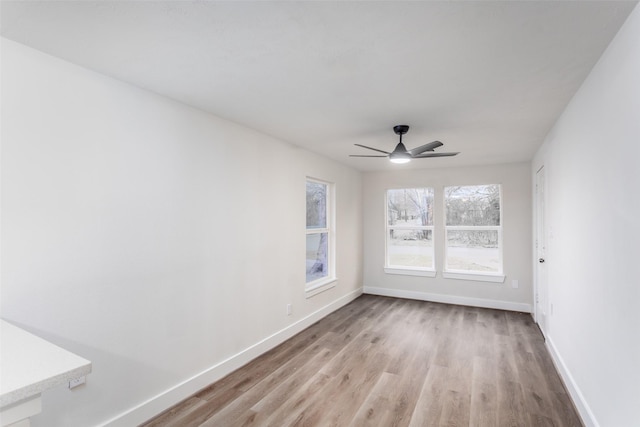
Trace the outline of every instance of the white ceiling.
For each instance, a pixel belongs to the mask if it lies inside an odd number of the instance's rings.
[[[197,107],[362,170],[436,167],[528,161],[637,2],[633,1],[457,2],[412,2],[390,1],[363,2],[181,1],[139,2],[85,1],[2,1],[1,30],[3,36],[78,64]],[[409,149],[436,139],[446,144],[437,151],[461,151],[457,157],[415,160],[407,165],[390,165],[386,159],[349,158],[348,154],[376,154],[352,145],[358,143],[391,151],[397,142],[391,126],[408,123],[412,128],[403,140]]]

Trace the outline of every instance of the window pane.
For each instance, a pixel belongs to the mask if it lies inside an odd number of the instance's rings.
[[[307,181],[306,188],[306,227],[311,229],[316,228],[326,228],[326,217],[327,211],[326,207],[327,197],[327,185],[317,182]]]
[[[496,226],[500,225],[500,185],[480,185],[473,186],[446,187],[445,192],[446,214],[446,225],[453,226]]]
[[[498,235],[498,231],[494,230],[471,231],[449,230],[447,233],[447,264],[446,268],[452,270],[497,272],[501,271],[500,262]]]
[[[433,205],[433,188],[415,188],[413,189],[396,189],[388,190],[387,194],[388,214],[388,226],[408,225],[429,226],[433,225],[432,209]]]
[[[306,237],[306,282],[308,283],[323,277],[328,276],[329,265],[328,264],[328,233],[317,233],[315,234],[308,234]]]
[[[432,230],[409,230],[389,229],[387,248],[388,266],[416,267],[422,267],[433,268],[433,235]]]

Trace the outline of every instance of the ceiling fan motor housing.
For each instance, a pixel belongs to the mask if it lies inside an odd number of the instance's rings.
[[[407,125],[397,125],[393,127],[394,132],[398,135],[402,135],[407,133],[409,129],[409,126]]]

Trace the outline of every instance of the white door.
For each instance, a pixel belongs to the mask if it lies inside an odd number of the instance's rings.
[[[535,318],[543,334],[546,334],[547,317],[549,313],[547,275],[547,263],[545,258],[546,252],[546,238],[545,207],[545,172],[543,166],[536,174],[536,260],[535,258],[536,272],[535,301]]]

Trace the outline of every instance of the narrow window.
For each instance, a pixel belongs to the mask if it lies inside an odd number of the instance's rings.
[[[446,221],[445,226],[445,272],[501,275],[503,270],[502,260],[501,190],[500,184],[490,185],[454,186],[445,188]]]
[[[433,188],[409,188],[407,189],[391,189],[387,191],[386,259],[385,271],[389,273],[402,274],[417,274],[421,271],[435,271],[434,267],[433,222],[433,210],[434,192]]]
[[[332,198],[331,190],[332,186],[328,183],[307,178],[306,186],[306,289],[310,290],[322,285],[334,278],[333,255],[332,216],[331,204]]]

